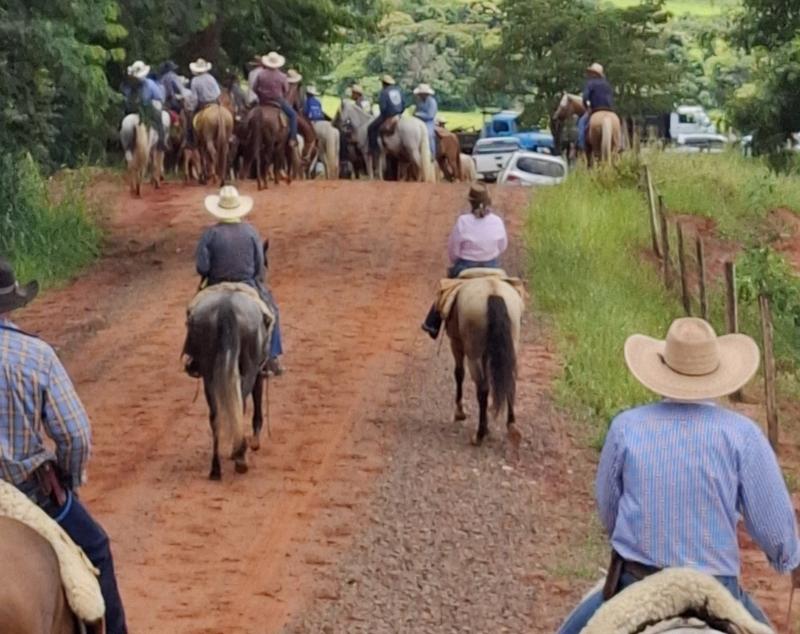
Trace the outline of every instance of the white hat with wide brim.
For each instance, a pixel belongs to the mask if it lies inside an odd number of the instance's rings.
[[[595,62],[585,69],[589,72],[597,74],[601,77],[605,77],[604,68],[601,64]]]
[[[203,74],[209,72],[212,68],[212,64],[204,59],[200,58],[197,60],[189,64],[190,71],[195,75]]]
[[[416,95],[431,95],[431,96],[435,95],[435,91],[433,90],[431,86],[425,83],[421,83],[418,87],[414,89],[413,94]]]
[[[319,92],[315,85],[310,85],[306,87],[306,93],[309,95],[315,96],[319,96]]]
[[[268,68],[275,69],[281,68],[285,65],[286,61],[285,57],[274,51],[271,51],[266,55],[262,57],[261,61],[262,65]]]
[[[138,79],[143,79],[149,75],[151,67],[140,60],[136,60],[132,65],[127,68],[128,75],[134,77]]]
[[[693,401],[718,398],[736,392],[752,379],[759,367],[760,353],[758,346],[752,338],[741,334],[731,334],[718,337],[708,322],[698,318],[681,318],[674,321],[670,327],[666,340],[659,340],[643,335],[633,335],[626,340],[624,351],[626,364],[634,377],[645,387],[661,396],[682,401]]]
[[[289,69],[287,72],[287,80],[289,84],[299,83],[302,81],[303,77],[299,72],[294,69]]]
[[[218,195],[210,195],[205,198],[205,208],[214,217],[221,220],[234,220],[242,218],[248,214],[252,210],[254,202],[252,198],[248,196],[241,196],[236,188],[232,186],[223,186]]]

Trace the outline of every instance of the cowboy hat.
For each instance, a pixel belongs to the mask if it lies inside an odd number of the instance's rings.
[[[132,77],[139,79],[143,79],[149,75],[151,67],[140,60],[136,60],[132,65],[128,67],[127,74]]]
[[[287,72],[287,79],[290,84],[299,83],[302,81],[303,77],[297,70],[293,69],[289,69]]]
[[[266,55],[261,58],[262,65],[268,68],[273,69],[278,69],[284,66],[286,61],[285,57],[274,51],[271,51]]]
[[[590,65],[586,70],[587,72],[595,74],[601,77],[605,77],[604,71],[604,67],[599,63],[595,62]]]
[[[390,75],[388,74],[384,74],[381,80],[383,84],[388,85],[395,85],[396,83],[395,79]]]
[[[310,85],[306,87],[306,92],[308,95],[315,96],[319,96],[319,92],[315,85]]]
[[[21,287],[16,279],[13,268],[7,260],[0,258],[0,313],[5,313],[24,306],[35,298],[38,293],[39,287],[38,282],[34,281],[30,282],[26,285]]]
[[[168,60],[161,64],[159,68],[158,74],[163,75],[169,72],[177,72],[179,69],[178,65],[172,60]]]
[[[421,83],[418,87],[414,89],[413,94],[416,95],[431,95],[431,96],[435,95],[435,91],[431,87],[431,86],[426,83]]]
[[[483,206],[488,206],[491,202],[490,196],[487,187],[481,183],[474,183],[470,188],[468,198],[469,202],[477,203]]]
[[[190,70],[194,75],[198,75],[206,73],[210,71],[212,67],[211,63],[202,58],[198,58],[196,61],[189,64]]]
[[[253,204],[253,198],[246,196],[240,196],[237,189],[232,186],[223,186],[218,195],[210,195],[205,198],[205,208],[211,215],[220,220],[236,220],[245,216],[252,210]]]
[[[364,91],[360,84],[353,84],[350,88],[351,95],[353,95],[358,94],[363,96],[364,95]]]
[[[740,334],[732,334],[718,337],[710,324],[701,318],[678,318],[671,325],[664,341],[638,334],[633,335],[626,341],[624,351],[625,361],[634,378],[651,391],[668,398],[685,401],[704,400],[718,398],[735,392],[751,380],[758,368],[760,355],[758,346],[750,337]]]

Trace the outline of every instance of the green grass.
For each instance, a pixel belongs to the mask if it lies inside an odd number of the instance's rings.
[[[735,0],[667,0],[666,5],[667,10],[677,16],[685,15],[706,16],[719,16],[740,4]],[[622,7],[628,7],[640,4],[640,0],[609,0],[611,4]]]

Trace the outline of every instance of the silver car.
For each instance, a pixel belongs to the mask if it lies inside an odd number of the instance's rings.
[[[555,185],[561,183],[566,178],[568,171],[567,163],[562,157],[527,151],[518,151],[511,156],[506,166],[498,178],[498,184],[509,185],[535,186],[542,185]]]

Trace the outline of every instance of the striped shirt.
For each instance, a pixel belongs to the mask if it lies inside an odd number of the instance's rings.
[[[737,525],[741,515],[748,531],[777,571],[785,573],[800,565],[800,546],[794,509],[774,453],[759,427],[746,417],[710,403],[681,403],[664,401],[623,412],[612,423],[601,456],[597,475],[596,488],[599,515],[611,539],[612,546],[623,558],[656,567],[686,566],[712,575],[738,577],[740,570]]]
[[[54,460],[73,488],[80,486],[90,453],[91,431],[85,410],[63,366],[50,346],[37,338],[21,332],[10,322],[0,317],[0,478],[19,486],[26,482],[43,463]],[[56,445],[54,453],[45,444],[45,435]]]

